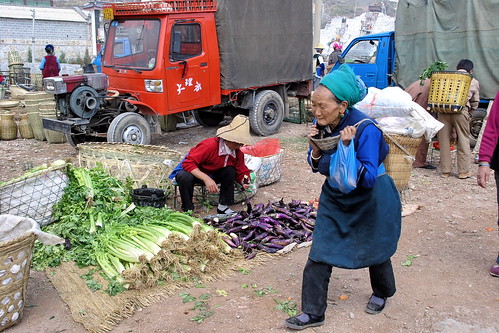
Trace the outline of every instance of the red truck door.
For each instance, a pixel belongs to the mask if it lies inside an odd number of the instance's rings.
[[[172,113],[204,107],[209,105],[213,105],[211,100],[212,92],[210,89],[210,66],[215,66],[209,62],[209,53],[204,42],[208,39],[203,35],[204,29],[204,18],[188,19],[175,19],[172,17],[169,21],[169,40],[165,41],[165,47],[169,48],[169,54],[165,53],[166,86],[168,98],[168,104],[169,113]]]

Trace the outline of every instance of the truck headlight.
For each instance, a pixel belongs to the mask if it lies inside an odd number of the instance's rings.
[[[45,84],[45,90],[48,91],[55,91],[55,85],[53,81],[46,81]]]
[[[163,84],[162,80],[145,80],[145,90],[148,92],[162,93],[163,91]]]

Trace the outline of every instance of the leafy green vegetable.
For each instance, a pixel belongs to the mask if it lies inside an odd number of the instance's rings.
[[[447,69],[448,65],[446,62],[443,62],[438,60],[438,61],[433,62],[428,68],[424,69],[422,73],[419,77],[420,81],[421,79],[420,85],[424,85],[424,83],[425,79],[430,78],[433,71],[442,71],[446,69]]]
[[[64,261],[74,261],[78,267],[98,266],[102,271],[102,275],[110,281],[106,290],[110,294],[115,294],[131,286],[148,287],[169,281],[187,280],[186,271],[204,272],[209,261],[216,262],[217,256],[227,252],[226,243],[222,241],[216,230],[197,219],[184,213],[174,212],[170,208],[136,207],[131,200],[132,181],[122,182],[108,175],[101,166],[91,169],[68,166],[68,176],[70,181],[61,199],[53,208],[53,216],[56,223],[45,226],[43,230],[66,239],[65,245],[47,246],[37,242],[33,259],[33,266],[39,270],[60,265]],[[96,284],[90,283],[92,276],[90,272],[81,276],[91,288],[97,288]],[[191,238],[197,242],[206,242],[194,251],[189,248],[196,248],[196,243],[189,243]],[[177,241],[175,246],[167,244]]]
[[[412,259],[417,258],[417,255],[407,255],[406,258],[406,260],[401,263],[401,265],[407,267],[412,266],[413,263]]]
[[[102,284],[99,283],[94,280],[87,280],[86,283],[89,288],[93,291],[96,291],[102,289]]]
[[[197,299],[188,293],[184,292],[183,292],[178,295],[182,298],[182,303],[186,303],[189,302],[194,301]]]
[[[199,314],[189,320],[195,322],[201,324],[204,320],[205,319],[211,316],[214,313],[211,311],[201,311]]]

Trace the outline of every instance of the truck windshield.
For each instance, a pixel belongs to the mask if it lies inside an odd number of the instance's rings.
[[[135,68],[143,70],[152,70],[156,65],[160,27],[160,21],[156,19],[128,19],[126,20],[116,20],[111,23],[106,48],[106,52],[103,62],[103,66],[120,68],[124,67],[129,68]]]
[[[353,45],[343,57],[345,63],[376,63],[376,55],[379,41],[375,40],[362,40]]]

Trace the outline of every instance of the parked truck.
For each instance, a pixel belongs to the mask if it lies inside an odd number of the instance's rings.
[[[195,118],[203,126],[216,126],[228,115],[245,114],[249,116],[251,128],[257,135],[268,136],[278,131],[289,109],[288,96],[304,98],[310,95],[312,35],[312,5],[310,0],[165,0],[150,2],[105,4],[103,10],[104,18],[108,20],[107,36],[102,59],[103,73],[86,73],[79,75],[44,78],[44,91],[53,93],[57,102],[58,119],[43,119],[44,128],[64,132],[72,145],[90,141],[123,142],[137,144],[149,144],[158,122],[158,117],[193,110]],[[282,51],[287,55],[283,62]]]
[[[431,0],[400,0],[398,4],[394,31],[361,36],[352,40],[344,50],[339,60],[331,70],[335,70],[341,63],[348,63],[357,75],[360,75],[368,87],[384,88],[397,85],[404,88],[418,79],[423,70],[436,60],[445,61],[449,66],[448,70],[454,70],[460,59],[467,58],[474,62],[474,76],[480,83],[481,102],[478,110],[473,113],[470,125],[472,146],[478,137],[489,101],[493,99],[499,89],[499,58],[499,25],[495,24],[495,15],[499,10],[499,0],[470,1],[464,0],[441,1]]]

